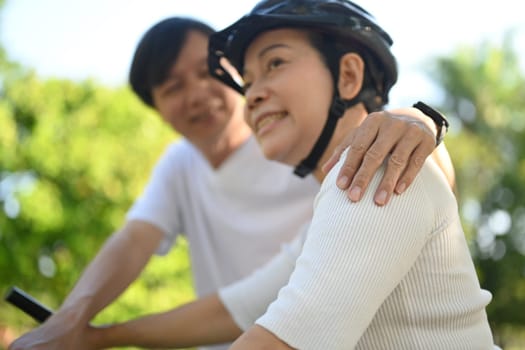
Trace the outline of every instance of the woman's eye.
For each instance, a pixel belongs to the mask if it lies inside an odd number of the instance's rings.
[[[251,83],[249,82],[244,82],[242,86],[242,91],[244,96],[248,90],[251,86]]]
[[[275,59],[271,59],[268,63],[268,68],[269,70],[277,68],[284,63],[284,60],[279,58],[273,58]]]

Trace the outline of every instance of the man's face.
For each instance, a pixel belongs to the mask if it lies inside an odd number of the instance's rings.
[[[190,31],[187,36],[186,41],[176,61],[169,71],[169,75],[163,83],[153,88],[153,104],[165,122],[191,142],[198,145],[214,142],[221,138],[234,114],[242,113],[242,98],[236,92],[217,81],[209,75],[207,63],[208,37],[197,31]]]

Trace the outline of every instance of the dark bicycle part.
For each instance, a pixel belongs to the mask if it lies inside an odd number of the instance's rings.
[[[9,290],[6,294],[4,299],[8,302],[17,307],[37,321],[41,323],[45,321],[49,317],[52,315],[53,311],[38,301],[27,293],[17,287],[13,286]]]

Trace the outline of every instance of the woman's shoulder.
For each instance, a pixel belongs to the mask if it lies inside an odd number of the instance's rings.
[[[399,195],[395,195],[385,207],[397,202],[420,203],[423,205],[418,209],[424,210],[428,210],[434,207],[447,206],[451,208],[457,208],[455,196],[443,171],[430,156],[424,163],[418,174],[405,192]],[[346,192],[338,188],[336,184],[337,177],[343,164],[342,160],[332,168],[323,181],[316,202],[321,198],[330,196],[330,201],[343,201],[347,203],[348,199]],[[387,158],[377,170],[367,187],[364,194],[361,199],[357,204],[375,206],[373,197],[383,177],[388,160]],[[410,205],[411,210],[418,210],[412,205]],[[344,159],[345,153],[340,158]]]
[[[443,215],[447,213],[454,216],[457,215],[458,209],[457,200],[445,173],[439,166],[431,156],[425,162],[420,172],[414,180],[414,185],[420,187],[419,195],[425,195],[427,199],[427,202],[431,203],[432,207]]]

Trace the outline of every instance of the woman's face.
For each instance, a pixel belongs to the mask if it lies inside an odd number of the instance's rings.
[[[319,136],[326,121],[333,92],[333,83],[331,75],[317,50],[312,47],[305,31],[293,29],[277,29],[260,34],[249,46],[245,55],[243,78],[245,85],[246,107],[245,119],[255,135],[265,156],[269,159],[275,160],[295,166],[308,155]]]

